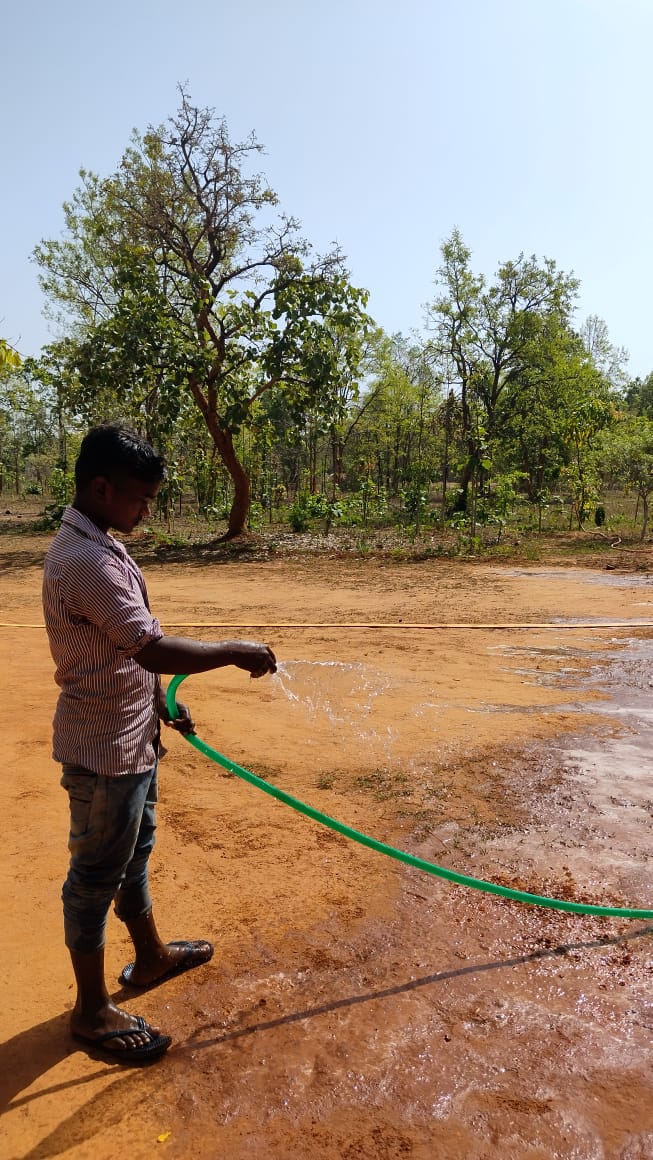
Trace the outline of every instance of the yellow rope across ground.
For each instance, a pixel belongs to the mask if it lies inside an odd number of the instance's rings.
[[[278,629],[291,630],[310,629],[333,630],[372,630],[395,629],[424,630],[544,630],[579,629],[605,630],[653,628],[653,621],[615,622],[584,622],[466,623],[440,622],[436,623],[393,622],[348,623],[343,621],[336,623],[258,623],[236,622],[227,623],[209,622],[185,623],[170,622],[164,627],[180,629],[250,629],[261,630]],[[45,629],[44,623],[24,623],[0,622],[0,629]]]

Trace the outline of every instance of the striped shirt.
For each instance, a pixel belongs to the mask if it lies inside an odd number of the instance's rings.
[[[148,643],[164,636],[158,621],[150,613],[144,577],[120,541],[100,530],[88,517],[69,506],[45,559],[42,598],[50,648],[56,667],[55,679],[61,690],[54,718],[53,758],[57,762],[80,765],[96,773],[109,776],[144,772],[155,764],[154,740],[158,731],[158,676],[145,670],[132,658]]]

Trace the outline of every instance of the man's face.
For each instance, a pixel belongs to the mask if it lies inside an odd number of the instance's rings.
[[[156,497],[161,485],[159,482],[149,482],[127,477],[110,480],[100,476],[97,482],[100,486],[97,495],[101,498],[103,518],[107,528],[111,527],[125,534],[132,532],[137,525],[150,515],[152,503]]]

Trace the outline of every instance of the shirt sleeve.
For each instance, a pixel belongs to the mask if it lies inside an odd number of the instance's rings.
[[[117,556],[107,552],[99,559],[90,559],[83,555],[76,558],[73,565],[63,570],[60,580],[60,597],[72,617],[93,624],[108,637],[117,650],[125,657],[133,656],[148,643],[161,638],[163,633],[158,620],[151,615],[136,577]]]

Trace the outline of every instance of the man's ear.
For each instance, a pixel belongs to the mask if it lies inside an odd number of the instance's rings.
[[[103,501],[107,498],[110,481],[104,476],[95,476],[90,482],[90,488],[91,492],[96,499]]]

